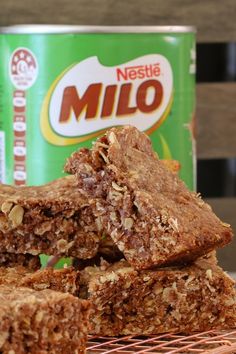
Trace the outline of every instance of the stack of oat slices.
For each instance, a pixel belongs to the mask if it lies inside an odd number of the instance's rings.
[[[233,280],[218,266],[214,250],[232,241],[232,231],[230,226],[221,222],[197,194],[189,191],[174,171],[176,166],[167,161],[160,161],[152,149],[150,139],[134,127],[112,128],[101,138],[96,141],[91,150],[83,149],[73,154],[67,161],[65,170],[72,175],[38,187],[14,187],[2,185],[0,189],[0,278],[0,353],[84,353],[87,333],[105,336],[156,334],[166,332],[189,332],[232,328],[236,326],[236,297]],[[74,266],[58,270],[51,268],[40,269],[39,257],[41,253],[56,257],[72,257]]]
[[[16,187],[1,185],[0,190],[0,203],[1,207],[0,218],[0,314],[0,352],[4,354],[42,353],[81,354],[85,352],[88,331],[90,302],[79,298],[79,272],[72,267],[57,270],[50,268],[39,269],[40,265],[39,254],[43,253],[57,257],[64,256],[76,256],[82,259],[94,257],[98,251],[99,239],[92,229],[93,225],[91,215],[87,214],[85,198],[78,192],[78,188],[74,186],[74,178],[69,176],[40,187]]]
[[[152,148],[150,138],[133,127],[128,126],[123,128],[113,128],[95,142],[91,150],[83,149],[74,153],[68,160],[64,170],[76,176],[78,188],[88,202],[98,228],[103,235],[103,245],[106,239],[109,246],[113,242],[124,258],[116,262],[102,261],[95,266],[89,266],[81,271],[81,288],[85,297],[91,300],[95,307],[91,315],[92,333],[100,335],[126,335],[130,334],[145,335],[166,332],[188,332],[236,327],[236,297],[233,280],[218,266],[214,250],[229,243],[232,238],[232,231],[229,225],[220,221],[206,203],[195,193],[189,191],[181,180],[157,156]]]

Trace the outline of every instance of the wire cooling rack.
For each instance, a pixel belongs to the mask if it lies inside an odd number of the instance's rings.
[[[219,354],[232,353],[236,354],[236,329],[229,331],[211,331],[193,334],[188,336],[171,334],[165,334],[157,336],[143,337],[127,336],[118,338],[110,337],[97,337],[89,336],[87,351],[88,354],[96,354],[106,353],[121,354],[140,353],[154,354],[191,353]]]

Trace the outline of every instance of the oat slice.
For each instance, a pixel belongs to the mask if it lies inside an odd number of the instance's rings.
[[[97,252],[99,245],[100,237],[96,230],[98,230],[86,199],[79,191],[75,184],[75,180],[73,176],[68,176],[54,181],[43,186],[33,187],[16,187],[5,185],[0,185],[0,252],[19,253],[28,253],[34,255],[42,253],[49,255],[74,256],[84,259],[93,257]]]
[[[206,259],[202,258],[190,266],[161,268],[157,270],[136,270],[123,260],[111,265],[102,262],[101,267],[88,267],[81,271],[81,280],[80,295],[90,300],[94,306],[90,317],[92,334],[103,336],[136,335],[148,335],[169,332],[177,332],[189,334],[198,331],[207,331],[213,329],[228,329],[236,327],[236,294],[233,281],[220,267]]]
[[[13,287],[27,287],[36,290],[40,291],[45,289],[49,289],[62,292],[69,293],[73,295],[77,296],[79,291],[79,272],[72,267],[67,267],[62,269],[44,268],[33,272],[26,268],[22,266],[15,267],[9,268],[0,267],[0,285],[10,285]]]
[[[23,287],[15,288],[8,286],[0,285],[0,349],[1,353],[5,354],[46,353],[69,354],[73,353],[84,354],[86,345],[88,326],[89,305],[88,301],[81,300],[71,295],[46,289],[47,290],[37,291]]]
[[[145,134],[130,126],[122,128],[113,128],[95,142],[91,150],[85,149],[76,152],[69,158],[65,167],[66,171],[76,175],[79,189],[89,201],[96,219],[103,230],[110,236],[131,265],[138,269],[142,269],[169,264],[180,263],[194,259],[218,247],[222,247],[232,240],[232,231],[230,226],[220,221],[218,217],[214,214],[210,206],[203,201],[199,195],[188,190],[184,183],[180,180],[176,174],[170,171],[162,161],[158,159],[157,154],[153,151],[150,140]]]

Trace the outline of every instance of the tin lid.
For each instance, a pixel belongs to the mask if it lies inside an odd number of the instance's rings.
[[[0,27],[0,33],[9,34],[61,34],[84,33],[190,33],[195,33],[197,29],[193,26],[86,26],[64,25],[39,25],[27,24],[25,25],[17,25],[2,27]]]

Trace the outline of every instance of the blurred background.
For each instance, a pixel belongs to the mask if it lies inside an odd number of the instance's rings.
[[[30,0],[10,0],[1,2],[0,17],[0,26],[6,26],[16,24],[49,24],[100,25],[193,25],[197,27],[197,107],[196,112],[197,124],[196,128],[197,140],[197,176],[198,182],[197,189],[212,206],[215,212],[226,222],[230,223],[236,234],[236,79],[236,23],[235,19],[236,7],[235,0],[216,1],[212,0],[155,0],[72,0],[68,1],[60,0],[34,1]],[[228,271],[236,271],[236,238],[233,243],[219,252],[219,262]]]

